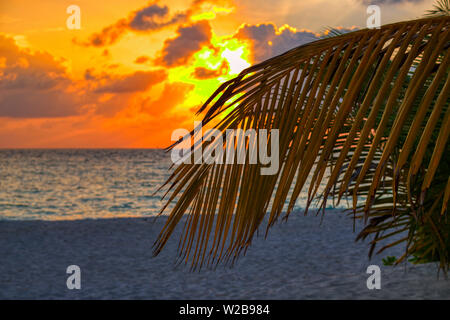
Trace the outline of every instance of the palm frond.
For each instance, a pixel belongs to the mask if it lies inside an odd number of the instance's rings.
[[[342,35],[346,33],[346,32],[340,29],[331,27],[328,27],[321,31],[321,38],[324,39]]]
[[[185,226],[179,245],[180,261],[191,262],[193,267],[232,261],[248,248],[255,233],[268,215],[266,233],[283,214],[286,219],[292,211],[301,192],[307,187],[308,197],[305,215],[314,200],[319,200],[319,208],[325,209],[330,196],[336,203],[350,196],[353,217],[367,220],[367,226],[357,237],[363,239],[373,234],[371,254],[377,243],[391,233],[406,232],[406,237],[387,246],[403,243],[407,244],[406,256],[414,255],[419,259],[439,260],[442,268],[448,268],[450,224],[447,217],[447,204],[450,194],[448,137],[450,133],[449,80],[450,17],[433,17],[387,25],[377,29],[367,29],[321,40],[301,46],[242,71],[236,78],[222,84],[198,111],[205,116],[201,124],[216,128],[224,135],[227,129],[279,129],[279,169],[275,175],[260,175],[261,164],[229,164],[203,163],[179,165],[168,180],[167,203],[177,200],[154,246],[154,255],[159,254],[186,212]],[[202,148],[213,142],[205,139]],[[269,134],[269,144],[276,138]],[[325,182],[325,189],[318,192]]]
[[[450,0],[438,0],[435,2],[437,3],[433,5],[433,9],[429,10],[427,10],[426,16],[439,16],[443,15],[446,16],[450,16]]]

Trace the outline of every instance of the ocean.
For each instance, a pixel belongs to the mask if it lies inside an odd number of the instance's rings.
[[[161,193],[154,195],[158,187],[162,185],[169,175],[170,155],[159,149],[59,149],[47,150],[42,149],[12,150],[0,150],[0,219],[30,220],[68,220],[88,218],[133,217],[155,216],[162,206]]]
[[[0,220],[70,220],[92,218],[147,217],[157,215],[165,202],[161,201],[162,191],[154,193],[165,181],[169,176],[171,163],[170,154],[161,149],[1,149],[0,154]],[[304,208],[308,194],[304,190],[298,198],[296,208]]]

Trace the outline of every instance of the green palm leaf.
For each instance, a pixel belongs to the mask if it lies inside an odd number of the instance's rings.
[[[289,216],[301,191],[308,189],[308,208],[315,199],[320,201],[319,207],[325,209],[329,197],[337,204],[345,197],[351,200],[351,211],[355,218],[364,219],[368,223],[357,239],[373,236],[371,254],[379,241],[397,234],[403,234],[402,238],[380,249],[406,242],[407,250],[397,263],[412,255],[419,261],[438,261],[445,271],[449,264],[449,225],[447,207],[450,193],[448,137],[450,133],[449,80],[450,17],[433,17],[387,25],[377,29],[365,29],[301,46],[242,71],[236,78],[224,83],[207,101],[198,112],[204,115],[203,124],[216,128],[224,134],[226,129],[279,129],[279,147],[280,167],[276,175],[260,175],[261,164],[180,164],[168,180],[167,202],[176,202],[154,246],[154,255],[158,254],[186,213],[185,227],[179,245],[180,261],[190,261],[193,267],[233,260],[250,245],[255,233],[268,214],[267,230],[284,214],[285,219]],[[321,183],[327,187],[319,192]],[[203,148],[211,142],[203,141]]]

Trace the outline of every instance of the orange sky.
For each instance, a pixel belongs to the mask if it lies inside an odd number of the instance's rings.
[[[169,145],[172,131],[178,128],[192,129],[195,112],[221,82],[230,79],[252,64],[313,40],[328,26],[350,29],[365,26],[367,0],[308,1],[290,0],[242,0],[144,1],[140,0],[114,1],[14,0],[0,3],[0,148],[18,148],[41,147],[45,148],[122,147],[164,147]],[[382,10],[382,24],[416,18],[432,6],[433,1],[422,0],[377,0]],[[78,5],[81,13],[81,29],[70,30],[65,22],[70,15],[65,10],[72,4]]]

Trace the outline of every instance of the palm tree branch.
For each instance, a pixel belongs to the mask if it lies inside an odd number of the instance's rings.
[[[274,175],[260,175],[262,164],[243,164],[207,163],[179,164],[167,182],[168,203],[176,201],[154,246],[154,254],[158,254],[186,213],[185,225],[179,244],[179,261],[191,262],[192,268],[235,260],[246,249],[267,216],[266,234],[282,213],[286,219],[292,211],[305,185],[309,185],[306,212],[315,198],[321,200],[320,208],[325,208],[327,198],[337,196],[337,201],[351,194],[353,216],[372,220],[359,237],[375,234],[377,240],[389,238],[381,234],[384,228],[403,227],[407,219],[418,219],[417,224],[422,223],[421,214],[439,206],[439,213],[445,211],[450,192],[448,178],[438,184],[442,191],[438,203],[431,203],[427,194],[437,192],[434,186],[444,169],[442,160],[447,152],[450,121],[448,117],[449,17],[433,17],[388,25],[372,30],[365,29],[301,46],[242,71],[236,78],[222,84],[198,111],[203,115],[202,125],[216,128],[224,138],[228,129],[268,129],[269,146],[275,137],[271,130],[278,129],[279,169]],[[435,213],[424,228],[442,239],[446,235],[435,222]],[[192,153],[219,144],[205,135],[202,143],[191,147]],[[418,248],[414,240],[422,233],[412,230],[407,238],[410,248]],[[432,244],[444,253],[446,240]],[[248,152],[251,144],[243,140],[243,145]],[[319,190],[325,178],[325,190]],[[177,142],[168,149],[177,147]]]

